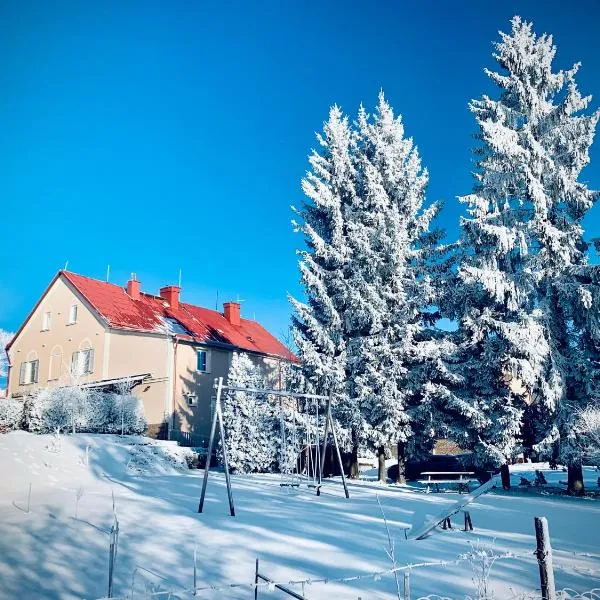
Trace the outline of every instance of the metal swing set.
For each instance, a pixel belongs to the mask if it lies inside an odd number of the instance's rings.
[[[302,454],[306,455],[304,472],[306,473],[307,486],[316,490],[317,495],[320,495],[327,448],[328,435],[330,431],[332,438],[346,499],[350,497],[344,473],[340,450],[331,410],[332,395],[325,396],[321,395],[298,393],[283,390],[246,388],[224,385],[222,377],[215,379],[216,398],[212,421],[198,512],[203,512],[212,455],[215,449],[217,424],[222,443],[223,461],[231,517],[235,516],[235,512],[227,454],[225,430],[222,413],[221,400],[223,392],[242,392],[260,397],[274,396],[279,398],[279,408],[281,439],[281,487],[299,487],[301,483],[301,473],[297,466]],[[305,399],[306,433],[306,443],[302,449],[298,451],[298,440],[296,422],[297,414],[294,410],[291,427],[291,443],[293,460],[289,460],[288,439],[286,429],[284,403],[284,398]],[[326,403],[323,439],[320,444],[319,415],[319,404],[322,400]],[[315,424],[311,426],[310,404],[312,400],[315,417]],[[313,445],[316,451],[314,457],[312,451]]]

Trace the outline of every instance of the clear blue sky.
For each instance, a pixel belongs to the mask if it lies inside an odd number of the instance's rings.
[[[302,242],[291,230],[289,205],[302,202],[300,183],[314,139],[333,102],[354,115],[360,101],[372,108],[381,87],[405,120],[407,132],[415,138],[430,174],[429,198],[447,201],[441,223],[454,238],[461,209],[454,197],[471,191],[469,146],[476,126],[467,109],[468,100],[490,89],[482,67],[493,66],[491,43],[515,13],[535,22],[536,31],[554,33],[560,68],[581,60],[580,87],[600,104],[600,55],[598,37],[600,2],[539,2],[277,2],[33,2],[4,0],[0,5],[0,187],[2,238],[0,257],[0,328],[16,329],[56,271],[68,260],[70,270],[103,279],[110,263],[112,282],[124,284],[130,272],[136,271],[145,291],[156,292],[161,285],[176,282],[179,268],[183,269],[183,300],[213,307],[217,289],[221,300],[241,297],[244,316],[255,317],[279,336],[287,327],[290,315],[285,293],[300,294],[295,249]],[[600,189],[600,150],[597,143],[584,179]],[[600,235],[597,210],[587,220],[588,235]]]

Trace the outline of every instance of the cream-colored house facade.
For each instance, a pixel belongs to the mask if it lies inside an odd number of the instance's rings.
[[[7,348],[9,363],[7,397],[22,398],[42,388],[71,385],[78,385],[109,390],[127,385],[143,402],[150,435],[170,435],[173,431],[202,436],[208,435],[214,399],[214,378],[226,378],[234,351],[243,351],[264,367],[271,387],[280,386],[284,363],[296,361],[293,354],[257,322],[241,318],[239,303],[226,302],[222,313],[181,302],[179,286],[164,286],[157,295],[143,293],[134,277],[123,287],[61,270],[54,278]]]

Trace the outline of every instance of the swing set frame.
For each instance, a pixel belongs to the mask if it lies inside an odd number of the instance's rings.
[[[218,424],[222,445],[224,469],[231,517],[235,515],[235,510],[228,462],[225,431],[221,403],[222,391],[236,391],[263,396],[271,396],[308,399],[326,401],[325,422],[324,434],[320,456],[320,462],[317,466],[318,474],[317,496],[320,496],[320,490],[322,483],[322,476],[324,468],[328,434],[330,429],[341,474],[345,497],[350,497],[343,468],[339,446],[331,412],[332,394],[326,396],[291,392],[283,390],[246,388],[224,385],[222,376],[215,379],[214,386],[216,393],[215,409],[213,414],[205,467],[199,504],[198,513],[203,512],[211,460],[216,441],[216,430]]]

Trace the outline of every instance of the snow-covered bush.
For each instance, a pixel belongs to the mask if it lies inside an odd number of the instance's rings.
[[[26,398],[23,408],[23,427],[29,431],[39,433],[53,432],[59,430],[75,432],[142,434],[147,428],[142,402],[130,393],[123,394],[109,393],[87,390],[78,386],[69,386],[60,388],[48,388]]]
[[[47,397],[42,418],[45,431],[66,430],[71,430],[72,432],[88,430],[88,399],[89,393],[84,388],[73,386],[50,389],[40,392]]]
[[[106,411],[106,423],[110,425],[115,433],[134,434],[141,434],[146,430],[147,424],[144,413],[143,404],[140,399],[131,394],[106,394],[112,398],[104,400],[112,403],[110,407],[110,411]]]
[[[22,425],[23,429],[33,433],[41,433],[45,431],[44,422],[44,415],[45,409],[49,401],[49,396],[45,393],[46,389],[35,394],[31,394],[25,397],[23,407],[23,416]]]
[[[21,427],[23,416],[23,402],[12,398],[0,399],[0,430],[9,430],[18,429]]]
[[[590,405],[580,412],[578,416],[578,437],[583,446],[587,461],[595,464],[600,465],[600,405]]]

